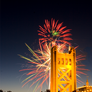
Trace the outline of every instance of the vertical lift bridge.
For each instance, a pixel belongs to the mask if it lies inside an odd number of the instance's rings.
[[[76,52],[74,48],[72,47],[70,47],[70,49],[68,53],[59,53],[57,50],[57,46],[53,46],[55,47],[52,47],[51,52],[51,79],[50,88],[50,92],[71,92],[75,90],[76,90]]]

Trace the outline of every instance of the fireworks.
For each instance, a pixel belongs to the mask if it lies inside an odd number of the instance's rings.
[[[73,34],[69,33],[71,29],[66,29],[65,30],[66,26],[62,27],[63,22],[58,24],[57,25],[58,21],[58,19],[55,23],[55,19],[52,18],[51,20],[51,24],[50,26],[50,21],[46,20],[45,21],[44,28],[42,28],[39,24],[39,29],[41,29],[37,31],[40,32],[37,34],[41,36],[41,38],[39,38],[39,44],[41,48],[41,44],[44,44],[46,42],[55,42],[57,45],[58,43],[61,44],[66,43],[70,45],[71,45],[71,43],[67,41],[72,40],[72,38],[68,37],[72,35]]]
[[[71,40],[73,39],[67,36],[71,36],[70,32],[69,34],[70,30],[71,29],[66,29],[65,30],[66,26],[62,27],[62,25],[63,23],[56,24],[59,22],[57,20],[55,24],[55,19],[52,18],[51,20],[51,24],[50,26],[50,21],[46,20],[45,21],[44,27],[43,29],[40,25],[39,28],[41,30],[38,30],[39,33],[37,34],[43,37],[39,38],[39,43],[40,49],[39,49],[35,51],[33,51],[25,42],[25,44],[30,52],[32,53],[33,57],[31,57],[31,59],[21,55],[19,55],[20,57],[25,59],[28,60],[29,65],[30,63],[30,68],[26,69],[19,70],[22,71],[30,71],[25,75],[29,76],[21,82],[24,83],[22,87],[28,83],[29,82],[33,80],[35,81],[29,86],[31,87],[36,84],[35,88],[34,89],[35,92],[39,87],[41,91],[41,89],[43,84],[45,83],[45,81],[48,86],[48,81],[47,81],[49,77],[50,72],[49,74],[49,72],[51,68],[50,66],[51,58],[51,48],[55,45],[57,45],[58,52],[64,53],[63,52],[68,49],[67,48],[70,44],[71,46],[71,43],[67,41]],[[83,65],[79,65],[77,63],[77,67],[76,69],[77,69],[76,73],[78,73],[75,75],[79,76],[81,74],[86,74],[80,71],[81,70],[88,70],[83,68],[78,68],[80,66],[85,66]],[[86,57],[82,55],[78,55],[76,58],[76,63],[81,60],[84,60],[84,57]],[[80,82],[82,81],[78,80],[76,81]]]

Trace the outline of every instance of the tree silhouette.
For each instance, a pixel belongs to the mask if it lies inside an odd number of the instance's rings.
[[[0,90],[0,92],[3,92],[3,90]]]

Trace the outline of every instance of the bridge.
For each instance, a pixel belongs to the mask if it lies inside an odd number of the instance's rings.
[[[51,52],[51,72],[50,79],[51,77],[50,81],[51,79],[50,84],[50,90],[47,90],[47,92],[76,92],[76,49],[75,51],[74,47],[70,47],[69,52],[67,53],[61,53],[57,51],[57,46],[53,46],[55,47],[52,47]]]

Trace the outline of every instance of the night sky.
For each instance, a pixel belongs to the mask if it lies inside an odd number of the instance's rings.
[[[63,22],[63,26],[67,26],[67,29],[72,29],[71,32],[73,41],[71,41],[73,47],[74,46],[80,46],[76,49],[78,54],[81,54],[86,55],[86,59],[82,61],[83,62],[81,63],[86,65],[85,68],[91,70],[89,71],[84,71],[87,75],[79,75],[81,76],[80,80],[84,82],[84,84],[83,83],[79,84],[77,84],[78,87],[83,85],[85,85],[87,77],[88,76],[90,86],[91,84],[92,86],[92,9],[91,2],[66,2],[45,2],[47,1],[39,2],[30,2],[32,1],[28,2],[26,1],[24,2],[11,1],[7,1],[5,2],[1,2],[1,20],[0,39],[0,89],[4,90],[5,91],[11,90],[13,92],[32,92],[33,88],[29,88],[29,87],[31,84],[31,82],[30,82],[22,88],[22,80],[26,78],[28,76],[22,75],[26,72],[19,72],[19,70],[23,69],[23,67],[27,64],[26,60],[23,59],[18,56],[18,54],[20,54],[26,56],[26,52],[27,54],[31,54],[25,45],[26,42],[33,50],[35,50],[39,48],[38,40],[40,37],[38,34],[37,30],[39,30],[39,26],[40,24],[43,28],[44,20],[47,19],[51,22],[51,18],[54,18],[55,20],[59,20],[58,24],[59,23]],[[44,85],[42,90],[45,91],[48,87],[45,85]],[[36,91],[39,92],[39,91],[40,90]]]

